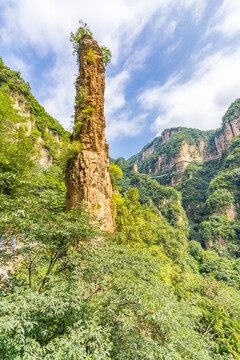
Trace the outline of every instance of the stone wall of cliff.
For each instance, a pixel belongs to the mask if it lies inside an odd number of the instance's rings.
[[[153,143],[146,147],[146,149],[142,151],[142,155],[141,156],[142,160],[143,160],[150,156],[158,146],[165,144],[169,139],[183,129],[180,126],[179,128],[175,128],[169,129],[164,130],[156,143]]]
[[[31,112],[28,106],[28,103],[26,97],[13,90],[10,94],[10,97],[13,103],[13,108],[17,110],[20,116],[24,117],[27,121],[26,120],[27,133],[29,136],[33,132],[35,132],[36,138],[35,145],[38,155],[36,158],[36,162],[43,166],[43,167],[47,167],[53,164],[54,157],[46,146],[43,134],[37,130],[36,122],[36,118]],[[60,154],[63,143],[63,139],[60,135],[55,133],[47,127],[43,126],[43,131],[47,136],[51,145],[55,147],[56,153]],[[39,134],[37,137],[37,133]]]
[[[213,160],[220,159],[224,151],[228,151],[231,141],[240,134],[240,114],[234,114],[237,116],[233,116],[229,119],[224,121],[222,127],[214,132],[214,131],[205,132],[199,130],[183,128],[168,129],[163,132],[161,136],[155,139],[148,145],[143,148],[142,152],[133,157],[133,161],[138,164],[139,171],[151,175],[158,173],[163,174],[170,171],[174,166],[176,173],[180,174],[183,173],[190,162],[194,161],[201,162],[205,162]],[[181,180],[180,176],[177,180]]]
[[[63,128],[57,120],[50,116],[32,95],[30,85],[23,80],[20,73],[12,70],[5,65],[0,58],[0,86],[1,90],[0,97],[3,93],[12,102],[11,105],[14,109],[18,111],[18,115],[24,118],[26,135],[32,136],[35,140],[35,145],[36,155],[35,161],[44,166],[47,167],[57,160],[58,156],[68,143],[70,134]]]
[[[74,140],[79,140],[82,144],[82,151],[78,154],[76,158],[69,161],[66,173],[67,199],[67,211],[82,201],[86,203],[92,214],[103,221],[102,229],[112,232],[114,228],[113,224],[114,220],[112,214],[112,187],[109,172],[109,150],[105,135],[104,99],[105,81],[105,71],[102,53],[96,41],[90,35],[84,35],[79,42],[79,76],[77,80],[76,89],[75,123],[73,136]]]

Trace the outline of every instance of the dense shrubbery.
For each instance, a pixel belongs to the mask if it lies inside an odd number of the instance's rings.
[[[33,148],[34,146],[34,138],[31,136],[26,136],[27,127],[25,118],[21,117],[18,113],[18,111],[13,108],[12,102],[8,94],[0,90],[0,169],[2,172],[2,182],[4,177],[10,176],[9,174],[13,172],[24,176],[25,169],[33,166],[36,153]],[[7,186],[8,180],[5,181],[5,186]]]
[[[20,247],[12,252],[2,250],[0,254],[1,268],[10,262],[14,265],[8,275],[1,278],[0,317],[0,358],[5,359],[50,359],[56,357],[60,359],[131,359],[135,357],[139,359],[233,359],[232,354],[238,354],[237,343],[238,329],[237,294],[228,292],[223,296],[224,289],[218,287],[213,280],[207,282],[189,269],[185,235],[147,207],[139,205],[137,189],[130,189],[123,198],[117,195],[118,203],[118,223],[119,231],[108,239],[99,239],[100,232],[90,224],[91,220],[85,210],[80,207],[68,213],[63,212],[65,201],[65,190],[61,170],[57,165],[47,169],[39,169],[35,177],[30,167],[28,180],[10,195],[2,194],[0,210],[0,230],[9,246],[14,233]],[[219,331],[217,340],[211,335]],[[217,327],[221,324],[221,333]],[[230,306],[231,314],[226,309]]]
[[[123,172],[115,165],[111,164],[111,176],[114,188],[123,187],[123,195],[115,193],[114,198],[117,208],[117,231],[112,235],[102,234],[85,208],[79,206],[66,214],[65,203],[64,164],[67,152],[69,157],[80,150],[73,147],[58,155],[58,162],[46,168],[36,164],[37,150],[32,146],[39,133],[28,134],[24,119],[14,110],[8,93],[2,91],[0,99],[0,109],[2,120],[0,124],[0,252],[0,358],[4,360],[23,359],[63,359],[168,360],[172,359],[225,360],[238,359],[240,354],[240,308],[239,277],[240,263],[226,250],[221,257],[214,251],[205,251],[197,241],[190,241],[188,250],[188,222],[181,203],[181,195],[176,189],[161,186],[147,176],[131,172],[130,166],[122,158],[117,161]],[[232,237],[232,225],[224,213],[214,213],[221,203],[227,207],[236,197],[239,183],[233,181],[231,165],[217,181],[213,180],[209,189],[208,207],[212,214],[208,221],[217,221],[217,216],[223,217]],[[232,255],[237,251],[237,235],[231,242]],[[207,198],[204,184],[198,188],[203,197]],[[188,171],[197,175],[199,168],[197,164]],[[208,223],[202,231],[211,232]]]
[[[226,189],[219,189],[215,191],[214,192],[214,193],[209,196],[206,202],[206,206],[210,213],[217,212],[221,213],[226,211],[226,209],[234,203],[234,198],[232,194]]]
[[[69,141],[70,134],[60,125],[58,121],[52,118],[36,100],[31,93],[29,84],[26,84],[18,72],[15,72],[6,67],[0,58],[0,113],[2,121],[1,135],[1,149],[2,155],[0,161],[4,162],[3,153],[7,151],[12,164],[15,157],[15,162],[12,167],[24,167],[28,161],[33,162],[39,154],[40,148],[46,148],[49,159],[64,169],[67,165],[68,159],[73,158],[80,152],[82,148],[79,141]],[[13,103],[16,101],[23,106],[23,109],[30,112],[30,117],[23,117],[19,115],[18,111],[13,108]],[[15,155],[10,156],[10,151],[15,151]],[[18,143],[10,141],[14,139],[18,138]],[[22,161],[21,156],[25,156],[25,161]],[[29,129],[29,122],[31,122],[31,132]],[[14,127],[14,124],[20,124],[21,126]],[[25,136],[27,130],[30,136]]]
[[[30,111],[30,119],[34,124],[35,128],[39,131],[44,141],[44,144],[49,151],[50,149],[51,155],[56,156],[56,146],[60,146],[56,143],[56,138],[49,133],[49,129],[53,135],[60,136],[63,142],[68,140],[69,136],[69,133],[63,129],[59,122],[51,117],[37,101],[31,93],[30,85],[23,80],[19,72],[13,71],[3,64],[2,58],[0,61],[0,84],[1,98],[5,94],[4,96],[6,97],[11,94],[12,98],[17,97],[21,102],[21,97],[23,102],[25,109]]]
[[[146,205],[141,205],[139,202],[139,194],[137,188],[129,188],[122,199],[120,194],[113,196],[118,207],[117,226],[118,231],[115,237],[121,243],[139,245],[159,245],[167,255],[172,257],[178,262],[184,261],[186,254],[187,237],[178,219],[172,224],[159,212],[154,212]]]
[[[209,185],[208,196],[204,210],[209,217],[204,220],[201,225],[202,239],[206,242],[210,241],[219,244],[219,248],[223,247],[227,248],[231,256],[239,257],[240,253],[239,230],[240,226],[239,219],[239,201],[240,179],[240,173],[238,165],[240,146],[239,137],[236,137],[232,143],[230,149],[230,154],[228,155],[223,163],[222,167],[218,173],[212,180]]]
[[[240,99],[238,99],[233,103],[231,105],[224,116],[222,120],[222,122],[223,124],[234,119],[235,118],[239,117],[240,113]]]
[[[239,138],[235,138],[231,146],[231,153],[224,159],[201,164],[190,164],[187,168],[181,183],[176,188],[182,192],[184,206],[190,219],[190,237],[199,241],[191,241],[189,245],[190,254],[193,256],[192,260],[183,257],[185,262],[178,264],[185,269],[183,273],[172,264],[169,266],[163,265],[164,271],[164,280],[174,288],[174,292],[182,299],[195,303],[202,312],[200,322],[205,326],[208,322],[204,333],[211,334],[217,344],[219,353],[223,354],[228,352],[238,359],[239,353],[239,328],[238,323],[239,279],[239,241],[240,235],[237,212],[239,200],[239,180],[237,167],[239,163]],[[180,194],[174,189],[162,187],[154,180],[150,180],[147,175],[132,172],[131,167],[124,159],[120,158],[115,161],[123,169],[123,178],[119,183],[125,191],[132,186],[136,186],[139,191],[139,198],[144,210],[144,204],[148,204],[152,210],[158,209],[164,217],[160,222],[161,233],[164,237],[158,236],[159,243],[156,242],[156,238],[152,238],[154,245],[157,249],[148,244],[148,251],[154,251],[164,263],[164,255],[174,259],[174,252],[170,249],[176,248],[175,254],[179,253],[177,246],[171,239],[177,239],[177,234],[171,231],[171,225],[176,226],[176,218],[167,216],[168,212],[166,208],[168,204],[174,208],[177,204],[179,209]],[[232,308],[233,312],[229,311],[229,302],[234,298]],[[163,232],[163,224],[167,220],[167,232]],[[204,246],[211,246],[211,250],[204,250],[200,243]],[[229,218],[233,216],[235,210],[235,219]],[[227,215],[229,210],[233,215]],[[231,321],[237,316],[237,321]],[[133,224],[137,224],[136,218]],[[128,213],[127,219],[131,218]],[[181,249],[185,248],[182,243]],[[231,290],[228,286],[235,288]],[[127,225],[131,222],[127,220]],[[175,258],[174,263],[178,263]]]

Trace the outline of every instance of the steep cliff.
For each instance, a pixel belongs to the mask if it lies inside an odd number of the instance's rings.
[[[10,106],[17,110],[20,116],[25,119],[26,129],[26,134],[27,134],[35,139],[35,145],[36,149],[39,154],[37,158],[38,163],[46,167],[47,166],[52,164],[57,158],[62,149],[69,143],[69,133],[61,126],[57,120],[50,116],[32,95],[30,85],[23,80],[19,72],[13,71],[5,65],[0,57],[0,95],[3,99],[4,96],[8,98],[11,103]]]
[[[109,231],[113,231],[113,218],[111,209],[112,203],[112,189],[109,172],[109,149],[105,137],[104,97],[105,83],[105,71],[102,52],[97,43],[90,35],[84,35],[79,41],[79,49],[78,53],[80,68],[79,67],[80,74],[77,80],[76,89],[75,123],[73,137],[75,140],[79,140],[82,144],[82,150],[75,159],[71,159],[68,164],[66,175],[67,197],[67,208],[68,210],[75,206],[80,202],[83,201],[87,204],[93,215],[103,220],[103,229]]]
[[[208,249],[214,247],[218,249],[225,248],[234,256],[239,256],[239,225],[240,213],[239,194],[240,174],[239,170],[240,164],[240,99],[237,99],[229,108],[223,118],[221,127],[214,131],[202,131],[195,129],[181,128],[167,129],[158,137],[144,147],[142,151],[128,160],[129,167],[136,163],[140,173],[149,175],[154,178],[162,185],[173,186],[181,192],[183,205],[190,223],[190,239],[199,241]],[[125,178],[125,184],[128,185],[129,180]],[[152,201],[155,201],[155,194]]]
[[[176,181],[171,181],[172,185],[176,185],[181,179],[180,174],[184,172],[189,163],[194,161],[199,162],[205,162],[220,159],[224,151],[228,151],[231,141],[240,134],[240,100],[236,100],[230,107],[223,118],[222,127],[215,131],[201,131],[196,129],[184,128],[176,128],[164,130],[161,136],[156,138],[150,143],[145,146],[142,151],[128,160],[129,164],[137,163],[139,171],[150,175],[157,174],[164,174],[173,169],[178,176]]]

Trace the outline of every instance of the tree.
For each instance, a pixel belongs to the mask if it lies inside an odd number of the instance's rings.
[[[93,35],[92,32],[88,25],[81,20],[79,20],[79,27],[75,33],[71,32],[70,35],[70,42],[72,43],[73,49],[73,54],[78,56],[77,57],[77,63],[79,60],[78,54],[79,52],[79,42],[82,38],[83,36],[87,35],[91,37],[92,39]],[[103,57],[103,62],[105,67],[110,63],[112,56],[111,51],[105,46],[101,46],[100,49],[102,53]],[[89,54],[91,62],[94,58],[94,53],[90,54]]]
[[[110,176],[113,189],[113,190],[117,190],[122,189],[118,186],[117,185],[117,180],[122,178],[123,174],[121,168],[117,165],[112,162],[111,162],[110,166],[109,171]]]
[[[36,154],[36,149],[34,146],[34,139],[27,133],[28,129],[25,118],[21,116],[18,111],[13,108],[13,103],[9,96],[10,95],[0,90],[0,158],[1,186],[2,192],[8,191],[11,187],[13,181],[21,178],[23,180],[26,175],[35,165]]]
[[[79,20],[79,27],[75,33],[71,32],[70,35],[70,42],[72,43],[73,49],[73,54],[76,55],[78,60],[79,45],[79,42],[85,34],[91,37],[92,37],[92,33],[90,29],[87,24],[88,23],[85,23],[81,20]]]

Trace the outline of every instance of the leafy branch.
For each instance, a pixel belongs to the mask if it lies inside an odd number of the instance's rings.
[[[77,61],[80,61],[78,60],[79,46],[79,42],[83,37],[83,36],[87,35],[93,38],[92,32],[88,25],[81,20],[79,20],[79,27],[75,33],[71,32],[70,35],[70,42],[72,43],[73,49],[73,55],[77,55]],[[100,49],[102,53],[103,57],[103,62],[105,67],[110,63],[112,56],[110,49],[109,49],[105,46],[101,46]],[[90,56],[90,60],[94,62],[94,54],[93,52],[87,55]]]

